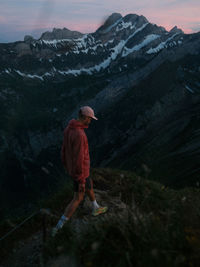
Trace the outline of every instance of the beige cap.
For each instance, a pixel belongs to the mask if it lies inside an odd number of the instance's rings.
[[[88,106],[84,106],[80,108],[82,114],[86,116],[90,117],[96,120],[97,120],[99,119],[94,116],[94,112],[92,108]]]

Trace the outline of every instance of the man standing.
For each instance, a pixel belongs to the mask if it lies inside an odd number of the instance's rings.
[[[90,158],[89,154],[88,141],[84,129],[88,127],[92,119],[98,120],[94,115],[93,109],[88,106],[80,107],[78,120],[72,119],[67,126],[64,131],[64,138],[62,146],[61,154],[62,162],[66,170],[73,179],[74,187],[74,196],[72,200],[66,208],[64,212],[53,231],[54,236],[58,230],[63,227],[64,223],[69,220],[83,199],[86,191],[86,193],[92,203],[93,210],[92,213],[95,216],[106,212],[108,207],[100,207],[97,203],[94,192],[93,187],[93,180],[89,177],[90,173]]]

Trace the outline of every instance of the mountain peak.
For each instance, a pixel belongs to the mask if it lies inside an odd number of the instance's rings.
[[[122,15],[119,13],[113,13],[105,20],[104,24],[96,31],[103,31],[107,28],[115,23],[121,19],[122,19]]]
[[[123,19],[125,22],[130,21],[137,21],[135,20],[140,21],[144,23],[147,23],[148,21],[145,17],[141,15],[142,16],[140,16],[136,14],[127,14]]]
[[[183,33],[183,31],[176,26],[175,26],[169,31],[172,33]]]
[[[122,15],[119,13],[112,13],[107,19],[104,24],[105,25],[109,26],[114,23],[118,20],[122,18]]]
[[[40,39],[47,40],[61,39],[65,39],[78,38],[82,36],[83,34],[77,31],[72,31],[66,28],[61,29],[57,28],[54,28],[52,32],[48,31],[42,34],[40,38]]]
[[[122,21],[125,23],[131,23],[129,22],[136,23],[138,24],[136,25],[141,25],[147,23],[148,23],[148,21],[144,16],[140,16],[136,14],[129,14],[123,17],[122,16],[120,13],[113,13],[108,17],[100,28],[98,28],[96,32],[103,33],[103,34],[108,32],[108,29],[110,29]]]

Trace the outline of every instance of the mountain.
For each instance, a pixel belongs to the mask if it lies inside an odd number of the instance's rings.
[[[119,167],[123,169],[130,169],[146,175],[150,179],[155,179],[173,187],[194,186],[199,186],[200,138],[200,74],[199,64],[200,60],[200,33],[185,34],[175,26],[170,32],[149,22],[145,17],[132,14],[124,16],[114,12],[94,33],[84,34],[66,29],[55,29],[51,32],[43,33],[38,40],[26,35],[24,41],[6,44],[0,44],[0,121],[1,125],[0,134],[1,193],[2,207],[24,200],[53,189],[60,179],[63,169],[60,160],[60,149],[62,141],[63,130],[69,120],[77,115],[79,107],[83,105],[89,105],[94,108],[99,118],[98,122],[93,122],[87,132],[90,145],[91,160],[92,166],[111,167]]]
[[[149,23],[145,17],[131,14],[123,17],[119,14],[113,13],[106,21],[95,33],[87,34],[82,34],[78,32],[73,32],[67,29],[55,29],[51,32],[44,32],[38,41],[25,36],[25,41],[7,45],[1,45],[1,77],[6,75],[17,78],[42,81],[47,81],[53,79],[65,79],[83,74],[92,75],[99,73],[115,73],[125,71],[132,66],[131,62],[133,58],[141,59],[141,65],[151,61],[154,56],[164,49],[185,47],[189,40],[183,33],[183,32],[175,27],[169,33],[163,28]],[[134,65],[134,71],[141,66],[137,59]]]

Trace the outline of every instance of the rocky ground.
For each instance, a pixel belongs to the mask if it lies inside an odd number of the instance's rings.
[[[16,247],[12,250],[9,257],[5,262],[0,265],[0,267],[34,267],[43,266],[54,267],[77,266],[74,260],[67,256],[61,256],[56,259],[53,259],[44,264],[42,255],[43,253],[43,232],[39,231],[26,240],[20,241]],[[91,214],[91,205],[89,199],[86,197],[84,202],[77,212],[73,217],[70,222],[73,226],[75,230],[77,235],[87,227],[88,221],[96,221],[108,218],[113,216],[117,214],[120,218],[127,216],[126,204],[121,200],[121,195],[113,197],[109,196],[109,191],[105,191],[96,189],[95,192],[97,201],[102,206],[106,205],[109,207],[109,211],[105,214],[94,218]],[[47,232],[47,239],[51,238],[51,227],[48,227]],[[57,247],[57,251],[62,251],[62,247]]]
[[[108,206],[108,212],[94,218],[91,213],[91,204],[87,197],[71,219],[57,234],[53,239],[51,236],[51,229],[55,226],[65,207],[72,197],[72,191],[70,187],[63,187],[55,196],[51,195],[42,206],[50,209],[46,218],[46,239],[44,243],[44,237],[42,229],[42,216],[38,217],[39,222],[33,220],[28,229],[27,238],[22,240],[20,233],[14,241],[18,240],[18,243],[12,248],[8,254],[4,252],[4,259],[7,254],[6,258],[0,267],[50,267],[98,267],[107,266],[111,267],[132,266],[141,267],[145,266],[154,267],[161,266],[166,267],[199,266],[200,239],[199,222],[200,211],[199,188],[186,188],[182,190],[173,190],[159,183],[154,182],[132,173],[125,171],[99,168],[92,170],[91,175],[94,181],[94,185],[97,202],[102,206]],[[38,223],[38,227],[32,228]],[[1,251],[6,251],[4,247]]]

